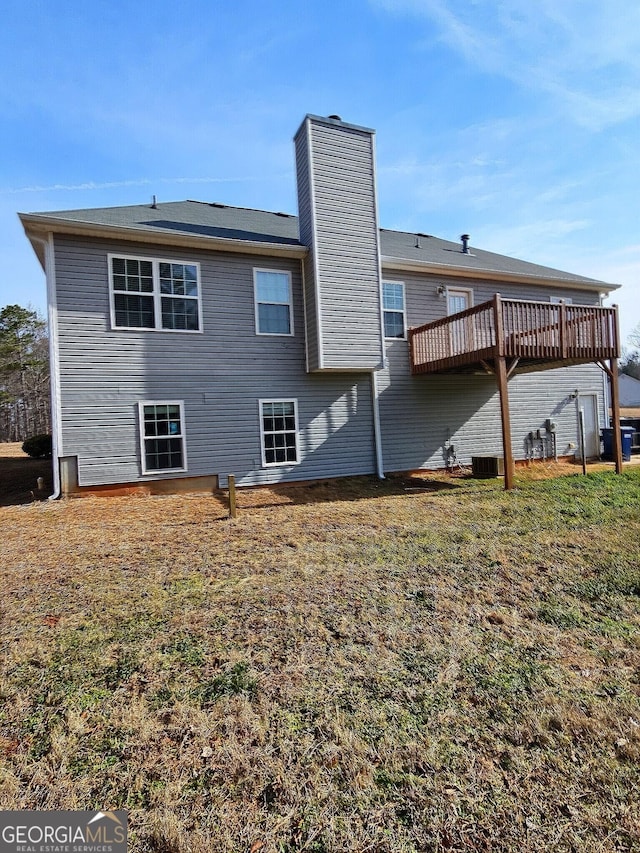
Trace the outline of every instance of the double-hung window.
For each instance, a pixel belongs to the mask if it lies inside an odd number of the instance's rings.
[[[400,282],[387,281],[383,281],[382,286],[384,327],[384,334],[385,338],[393,338],[404,339],[406,335],[405,296],[404,283]]]
[[[289,464],[295,464],[299,463],[298,439],[297,404],[295,400],[259,400],[260,410],[262,457],[263,465],[267,466]]]
[[[139,418],[141,441],[142,470],[143,474],[186,470],[186,456],[183,403],[179,401],[145,401],[139,403]]]
[[[263,269],[254,269],[254,289],[256,333],[264,335],[293,335],[292,293],[291,276],[289,272]]]
[[[200,277],[198,264],[151,259],[116,256],[109,256],[109,265],[112,314],[112,327],[117,328],[186,331],[196,332],[201,330],[200,310]]]

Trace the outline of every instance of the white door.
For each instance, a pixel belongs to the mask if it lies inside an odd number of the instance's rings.
[[[455,289],[449,288],[447,292],[447,309],[448,316],[465,310],[471,306],[471,293],[469,290],[461,289]]]
[[[470,339],[472,335],[472,328],[466,317],[462,319],[450,321],[450,355],[456,355],[470,351],[474,348],[473,343]],[[472,294],[470,290],[449,288],[447,291],[447,312],[449,316],[464,311],[472,306]]]
[[[598,418],[597,396],[594,394],[586,394],[579,397],[579,406],[583,413],[584,417],[585,441],[585,457],[588,459],[598,458],[600,455],[600,432]]]

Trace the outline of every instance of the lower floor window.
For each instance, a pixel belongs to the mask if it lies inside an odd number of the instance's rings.
[[[142,473],[148,473],[181,470],[186,470],[186,463],[183,404],[179,401],[161,401],[157,402],[143,402],[139,403],[142,453]]]
[[[296,464],[299,460],[298,456],[297,435],[298,430],[297,419],[297,405],[295,400],[286,401],[278,400],[260,400],[262,451],[263,465]]]

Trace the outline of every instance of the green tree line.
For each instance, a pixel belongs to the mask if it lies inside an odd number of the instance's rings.
[[[0,310],[0,441],[23,441],[30,436],[51,432],[49,363],[47,329],[45,321],[40,318],[37,312],[15,305],[9,305]]]

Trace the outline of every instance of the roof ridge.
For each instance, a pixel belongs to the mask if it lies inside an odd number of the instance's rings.
[[[165,204],[176,204],[190,203],[222,209],[241,210],[252,212],[268,214],[282,217],[297,218],[296,214],[292,214],[276,211],[266,210],[262,208],[256,208],[237,205],[232,205],[216,201],[212,202],[193,199],[186,199],[181,202],[158,202],[158,205]]]

